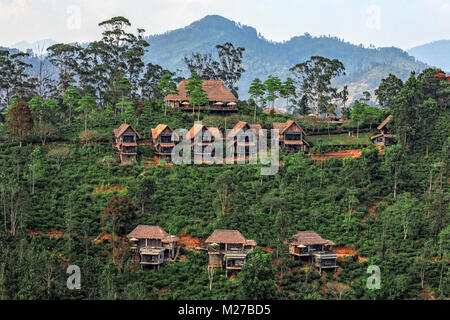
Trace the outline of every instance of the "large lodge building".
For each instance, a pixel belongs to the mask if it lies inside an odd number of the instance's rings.
[[[203,80],[202,85],[204,90],[208,96],[209,100],[209,104],[206,106],[194,106],[190,105],[186,89],[186,85],[190,80],[182,80],[177,89],[178,94],[169,95],[165,97],[164,101],[169,104],[173,108],[177,108],[183,111],[199,111],[207,110],[216,113],[225,114],[234,113],[238,111],[236,107],[238,101],[231,91],[226,87],[222,81],[218,80]]]

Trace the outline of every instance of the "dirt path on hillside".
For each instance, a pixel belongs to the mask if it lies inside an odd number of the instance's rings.
[[[348,150],[343,150],[328,152],[321,155],[318,153],[311,153],[311,158],[317,161],[317,162],[330,160],[330,159],[334,158],[342,160],[346,158],[358,158],[360,157],[362,153],[362,149],[352,149]]]

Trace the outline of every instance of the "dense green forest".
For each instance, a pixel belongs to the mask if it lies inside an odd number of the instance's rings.
[[[117,17],[101,23],[104,38],[74,55],[73,46],[57,45],[50,49],[52,62],[59,70],[58,81],[31,78],[20,56],[10,56],[5,52],[0,53],[0,71],[10,75],[0,86],[3,109],[0,125],[0,299],[448,299],[450,291],[449,274],[450,229],[449,224],[449,123],[450,82],[434,76],[442,70],[427,69],[404,82],[392,75],[382,81],[376,94],[382,110],[370,107],[362,100],[346,108],[346,121],[343,126],[290,115],[266,114],[251,101],[238,101],[239,115],[222,117],[205,112],[195,115],[162,106],[163,75],[175,75],[161,67],[141,62],[148,43],[141,37],[142,31],[128,32],[129,22],[125,18]],[[382,151],[367,141],[359,158],[318,162],[306,154],[281,152],[281,168],[275,176],[261,176],[259,165],[177,165],[155,164],[150,146],[139,146],[137,161],[131,166],[121,166],[112,146],[112,130],[125,122],[131,124],[147,139],[151,129],[161,122],[176,128],[190,128],[198,116],[207,125],[230,128],[240,120],[252,122],[256,112],[256,122],[269,130],[274,122],[295,119],[312,137],[313,151],[321,153],[339,148],[335,143],[327,143],[327,137],[354,132],[375,133],[377,124],[390,114],[394,117],[389,129],[397,135],[398,144]],[[246,237],[257,241],[259,246],[250,255],[241,272],[229,279],[222,270],[216,272],[211,291],[207,252],[183,247],[177,260],[163,265],[160,269],[141,269],[132,259],[126,236],[138,224],[158,225],[170,233],[204,239],[216,229],[237,229]],[[344,248],[358,253],[339,260],[339,271],[321,275],[309,265],[301,266],[289,258],[285,242],[296,231],[313,230]],[[81,290],[67,290],[68,265],[78,265],[81,271]],[[368,268],[372,264],[381,269],[381,289],[367,289]],[[227,185],[227,202],[222,204],[218,192]]]

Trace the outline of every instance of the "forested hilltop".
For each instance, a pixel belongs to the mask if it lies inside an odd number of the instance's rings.
[[[362,91],[373,91],[382,79],[391,73],[405,81],[412,71],[420,72],[428,66],[398,48],[393,47],[377,48],[366,48],[361,45],[352,44],[336,37],[328,36],[313,37],[309,34],[294,37],[287,41],[281,43],[267,40],[252,27],[239,24],[221,16],[215,15],[210,15],[184,28],[171,31],[164,34],[151,36],[145,39],[153,45],[144,58],[146,61],[159,64],[171,70],[179,69],[184,71],[182,57],[193,52],[209,53],[214,54],[213,47],[218,43],[231,42],[235,45],[245,47],[244,65],[248,71],[242,78],[239,84],[244,89],[240,94],[243,98],[247,98],[247,89],[254,78],[260,78],[272,74],[284,79],[289,76],[289,69],[299,61],[303,61],[312,56],[321,56],[331,59],[340,59],[346,68],[348,74],[335,82],[340,85],[348,84],[353,99],[360,98]]]
[[[178,80],[174,72],[142,61],[149,43],[142,38],[143,30],[133,32],[127,19],[117,17],[100,23],[104,37],[85,48],[58,44],[49,49],[52,64],[58,71],[57,79],[31,76],[23,55],[0,51],[0,100],[4,108],[0,121],[0,299],[449,299],[449,275],[450,230],[449,223],[449,124],[450,80],[437,76],[442,70],[428,69],[412,75],[404,82],[392,74],[381,81],[376,96],[382,111],[367,105],[369,94],[354,104],[346,105],[343,92],[332,87],[330,82],[342,65],[339,61],[316,57],[299,59],[295,70],[311,82],[291,83],[294,89],[286,93],[287,85],[264,73],[264,85],[249,93],[253,99],[238,101],[239,114],[225,117],[208,112],[192,113],[164,106],[162,99]],[[121,166],[112,146],[112,132],[123,123],[131,124],[146,140],[158,123],[189,130],[198,118],[207,126],[231,129],[239,120],[261,124],[264,129],[271,129],[273,123],[294,120],[306,131],[314,153],[319,155],[348,147],[341,140],[349,131],[368,140],[350,146],[361,149],[361,157],[317,161],[310,154],[280,152],[280,171],[275,176],[261,176],[260,165],[176,165],[156,160],[150,146],[139,146],[137,161],[133,165]],[[210,290],[207,253],[199,246],[215,229],[235,229],[258,243],[240,272],[231,278],[217,270]],[[132,258],[127,234],[138,224],[159,225],[166,231],[181,238],[182,248],[175,261],[162,264],[160,269],[141,269]],[[310,265],[301,265],[290,258],[286,242],[295,232],[313,230],[334,242],[340,254],[337,271],[320,274]],[[376,127],[388,114],[393,116],[388,128],[396,135],[398,144],[384,148],[373,146],[367,136],[377,133]],[[288,100],[296,96],[305,98],[293,114],[264,113],[260,107],[286,95]],[[233,91],[241,75],[240,68],[215,62],[221,80]],[[331,111],[342,103],[344,110],[342,124],[305,116],[312,110]],[[69,290],[66,285],[68,265],[78,265],[81,271],[81,290]],[[380,289],[367,288],[368,268],[373,264],[381,269]],[[218,49],[241,65],[237,47],[224,45]],[[314,91],[317,72],[322,74],[319,93]],[[320,66],[333,68],[334,72],[325,72]],[[314,62],[317,68],[306,68]]]

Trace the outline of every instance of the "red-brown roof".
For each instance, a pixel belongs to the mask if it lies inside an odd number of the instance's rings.
[[[115,129],[113,130],[114,136],[118,138],[119,137],[127,130],[130,128],[130,129],[134,131],[139,138],[140,138],[140,136],[136,130],[134,128],[127,124],[123,124],[117,129]]]
[[[212,137],[220,137],[221,135],[221,134],[220,130],[216,127],[207,127],[204,125],[202,125],[197,123],[190,129],[189,133],[190,135],[190,139],[194,139],[195,136],[199,133],[203,131],[203,129],[208,130]]]
[[[247,240],[239,231],[235,230],[223,230],[217,229],[219,230],[215,230],[206,240],[205,243],[215,243],[220,244],[218,243],[237,244],[241,244],[245,245],[247,242]]]
[[[259,134],[262,129],[262,126],[259,124],[248,124],[247,122],[239,121],[232,130],[230,130],[228,134],[228,138],[232,138],[238,134],[240,130],[243,130],[246,126],[250,129],[254,130],[257,135]]]
[[[224,84],[221,80],[203,80],[202,84],[203,88],[208,96],[209,101],[213,101],[229,103],[232,102],[237,102],[237,99],[227,87]],[[165,97],[164,101],[189,101],[185,87],[189,80],[184,80],[177,86],[178,94],[173,95],[169,95]]]
[[[332,245],[333,242],[328,240],[323,239],[320,235],[313,231],[301,231],[303,232],[299,232],[292,237],[292,238],[296,240],[290,244],[295,245],[319,245],[323,244]]]
[[[297,125],[306,137],[306,134],[302,128],[294,121],[292,120],[288,120],[287,122],[283,123],[276,123],[278,122],[273,123],[273,129],[278,129],[280,134],[282,135],[288,129],[293,125]]]
[[[163,131],[167,128],[169,128],[172,133],[174,131],[167,125],[162,124],[158,124],[158,126],[156,128],[152,129],[151,130],[152,137],[155,141]]]
[[[389,115],[378,127],[377,129],[380,130],[384,128],[390,121],[392,119],[392,115]]]
[[[251,129],[255,130],[255,132],[259,135],[261,133],[262,127],[260,124],[251,124],[250,127]]]
[[[176,241],[179,239],[176,237],[171,236],[160,227],[159,226],[139,225],[131,232],[128,235],[129,238],[142,239],[156,239],[164,241]]]

